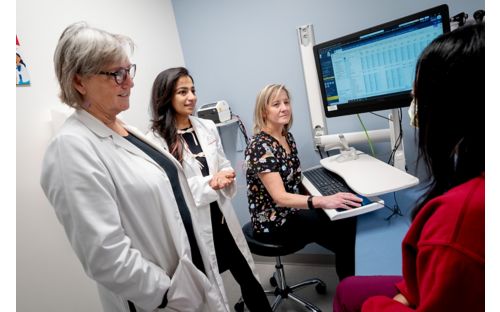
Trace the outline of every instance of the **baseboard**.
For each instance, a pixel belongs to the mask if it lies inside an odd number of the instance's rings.
[[[316,265],[335,266],[335,255],[331,254],[301,254],[297,253],[281,257],[282,263],[289,264],[313,265],[318,266]],[[266,257],[253,254],[253,258],[256,263],[275,263],[275,257]]]

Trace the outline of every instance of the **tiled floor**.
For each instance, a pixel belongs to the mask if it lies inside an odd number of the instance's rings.
[[[338,280],[334,266],[301,264],[290,263],[284,263],[286,279],[288,284],[292,285],[304,280],[315,277],[323,280],[327,285],[326,294],[317,294],[314,286],[309,286],[296,292],[298,294],[317,306],[323,312],[328,311],[332,311],[332,303],[333,297]],[[234,309],[234,305],[240,297],[240,288],[233,278],[230,272],[226,271],[222,275],[225,285],[226,291],[231,308]],[[270,284],[269,279],[275,270],[274,263],[268,262],[257,262],[256,267],[264,289],[267,290],[274,288]],[[298,312],[310,311],[299,305],[289,298],[282,303],[277,311]],[[271,304],[274,301],[274,297],[269,297]]]

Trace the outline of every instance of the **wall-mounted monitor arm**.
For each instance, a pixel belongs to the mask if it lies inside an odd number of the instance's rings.
[[[317,145],[323,147],[326,151],[334,149],[347,149],[350,145],[363,143],[367,142],[366,134],[363,132],[347,132],[349,133],[333,134],[325,135],[316,137]],[[384,142],[389,141],[391,136],[389,128],[385,129],[373,130],[369,131],[370,138],[372,142]]]
[[[305,80],[307,94],[314,142],[316,147],[321,146],[319,139],[328,133],[324,111],[322,105],[321,93],[316,71],[315,62],[313,51],[313,47],[315,44],[314,32],[312,24],[301,26],[297,30],[301,55],[303,72]]]

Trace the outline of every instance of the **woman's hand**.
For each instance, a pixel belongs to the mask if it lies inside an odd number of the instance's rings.
[[[409,302],[408,301],[404,295],[400,293],[397,294],[397,295],[393,297],[393,300],[397,301],[401,303],[406,306],[409,306]]]
[[[351,193],[340,192],[333,195],[325,196],[313,197],[313,203],[315,207],[327,209],[333,209],[338,208],[349,209],[361,206],[362,199],[358,197]]]
[[[219,190],[224,188],[230,185],[234,182],[235,177],[235,173],[234,170],[223,170],[213,175],[213,176],[209,183],[210,187],[215,190]]]

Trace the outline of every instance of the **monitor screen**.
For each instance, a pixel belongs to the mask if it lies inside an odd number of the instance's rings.
[[[448,8],[446,4],[436,7],[349,35],[314,46],[314,53],[325,113],[326,117],[332,117],[408,106],[411,101],[411,91],[415,75],[416,62],[424,48],[434,39],[450,29]]]

